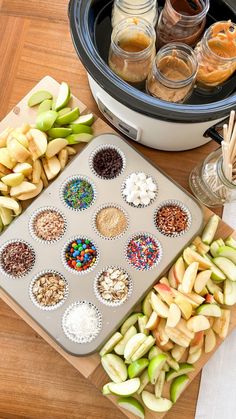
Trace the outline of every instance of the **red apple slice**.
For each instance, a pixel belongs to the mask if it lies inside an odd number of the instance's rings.
[[[191,317],[193,309],[192,305],[182,297],[181,296],[177,296],[175,299],[175,303],[179,308],[181,311],[184,318],[184,319],[188,320]]]
[[[157,328],[159,319],[157,313],[154,311],[153,311],[146,325],[145,329],[152,330],[156,329]]]
[[[169,310],[168,306],[153,292],[152,291],[150,301],[153,309],[159,316],[164,318],[168,318]]]
[[[189,354],[187,361],[187,363],[189,363],[193,364],[197,362],[200,358],[202,354],[202,348],[197,349],[194,353]]]
[[[197,276],[194,285],[194,289],[196,293],[200,294],[202,290],[203,290],[211,276],[212,272],[211,270],[204,270],[206,271],[201,271]]]
[[[195,334],[194,339],[192,341],[190,345],[189,354],[193,353],[198,349],[203,347],[204,341],[204,331],[200,331],[196,333]]]
[[[178,285],[178,282],[174,274],[174,266],[172,266],[169,271],[168,275],[168,279],[171,286],[172,287],[176,289],[177,289]]]
[[[172,304],[174,300],[174,296],[171,290],[170,286],[167,285],[162,283],[159,283],[155,285],[154,288],[158,293],[164,302],[165,302],[169,305],[171,305]]]
[[[210,269],[211,267],[211,263],[206,259],[200,255],[200,254],[188,247],[188,248],[185,249],[183,253],[183,257],[188,266],[189,265],[194,262],[198,262],[199,264],[199,270],[203,270]]]

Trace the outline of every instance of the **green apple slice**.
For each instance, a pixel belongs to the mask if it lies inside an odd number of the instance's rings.
[[[224,283],[224,304],[231,306],[235,304],[236,304],[236,282],[230,281],[229,279],[225,279],[227,280]]]
[[[12,222],[13,218],[12,210],[8,208],[0,207],[0,213],[1,225],[3,229],[3,226],[7,226]]]
[[[52,99],[52,94],[50,92],[43,90],[42,90],[32,94],[33,95],[29,98],[28,102],[28,106],[31,107],[35,106],[42,103],[44,101],[48,99]]]
[[[49,137],[54,138],[64,138],[72,134],[72,130],[71,128],[59,127],[54,127],[50,129],[49,129],[47,133]]]
[[[170,369],[170,370],[166,375],[166,380],[167,382],[170,381],[175,378],[180,376],[184,374],[187,374],[193,371],[194,371],[195,368],[194,365],[193,365],[189,363],[180,363],[179,366],[179,370],[177,371],[173,370],[175,369]]]
[[[207,254],[203,256],[207,259],[211,264],[210,268],[212,272],[211,277],[211,279],[215,281],[220,282],[224,281],[226,278],[226,277],[222,271],[213,263],[211,257]]]
[[[225,244],[230,247],[234,249],[236,249],[236,240],[231,236],[230,236],[225,240]]]
[[[226,277],[232,281],[236,281],[236,265],[230,260],[224,257],[217,257],[213,259],[213,261],[223,272],[226,276]]]
[[[153,384],[155,384],[160,373],[167,359],[167,355],[163,353],[164,354],[160,354],[151,359],[151,360],[148,367],[148,371],[150,382]]]
[[[221,317],[221,308],[216,304],[203,304],[197,308],[196,313],[199,314],[207,316],[216,317]]]
[[[81,142],[87,143],[92,140],[93,136],[93,135],[86,133],[82,133],[78,134],[72,134],[66,137],[66,139],[68,142],[68,144],[73,145],[77,144]]]
[[[12,173],[7,175],[6,175],[1,178],[1,180],[5,185],[10,186],[16,186],[20,184],[24,179],[24,175],[21,173]]]
[[[74,123],[69,125],[69,128],[71,128],[73,134],[80,134],[82,133],[93,134],[93,129],[89,126],[82,124],[78,124]]]
[[[148,374],[148,372],[146,369],[141,375],[139,378],[140,378],[140,386],[137,392],[137,394],[141,394],[142,392],[146,387],[149,383],[150,382]]]
[[[137,323],[138,319],[138,317],[144,315],[141,313],[133,313],[132,315],[128,317],[121,327],[120,331],[122,335],[126,335],[125,334],[130,327],[135,325]]]
[[[230,260],[235,264],[236,264],[236,249],[231,248],[233,247],[225,246],[221,246],[223,247],[219,247],[217,256],[225,257]]]
[[[48,131],[53,125],[55,121],[57,118],[57,112],[50,110],[39,114],[36,119],[36,128],[44,132]]]
[[[101,357],[112,351],[116,345],[123,337],[121,333],[117,332],[108,340],[108,341],[103,347],[99,353]]]
[[[68,113],[72,110],[70,107],[66,107],[58,111],[58,116],[62,116]]]
[[[142,306],[142,310],[144,314],[145,315],[149,318],[151,315],[153,310],[151,304],[150,300],[152,291],[150,291],[146,296],[143,301]]]
[[[130,412],[136,416],[142,419],[146,418],[145,417],[145,412],[144,408],[140,402],[136,399],[133,397],[123,397],[118,400],[118,405],[126,410]]]
[[[124,355],[124,350],[127,343],[130,338],[137,334],[137,329],[133,326],[131,326],[126,332],[122,339],[119,342],[114,348],[114,351],[119,355]]]
[[[120,383],[126,380],[128,375],[127,370],[127,368],[123,360],[118,356],[114,354],[106,354],[108,355],[104,355],[101,359],[101,362],[104,369],[113,382],[118,383]]]
[[[56,122],[58,125],[65,125],[70,124],[76,120],[78,118],[79,114],[79,109],[80,108],[76,107],[69,112],[63,115],[57,117]]]
[[[138,317],[138,324],[139,330],[140,332],[146,334],[144,335],[148,335],[149,333],[149,331],[146,327],[146,326],[148,322],[148,317],[145,315]]]
[[[94,115],[91,113],[86,115],[81,115],[75,122],[76,124],[80,124],[90,126],[93,124],[94,120]]]
[[[45,100],[39,105],[37,113],[38,114],[51,110],[52,110],[52,105],[53,101],[51,99],[47,99]]]
[[[131,357],[131,361],[133,362],[139,359],[145,355],[155,343],[155,339],[153,336],[149,336],[145,338],[147,339],[139,346],[139,347]]]
[[[220,245],[216,242],[218,241],[214,241],[211,245],[210,248],[210,252],[213,258],[218,256],[218,251],[220,247]]]
[[[147,338],[145,334],[141,333],[137,333],[137,334],[129,339],[125,347],[124,352],[124,358],[129,361],[137,350]]]
[[[0,231],[1,233],[4,228],[3,221],[2,223],[1,214],[0,217]]]
[[[130,396],[134,394],[138,391],[140,384],[140,379],[138,378],[134,378],[120,383],[113,383],[109,384],[109,389],[113,394],[121,396]]]
[[[107,395],[111,394],[111,392],[109,388],[109,385],[112,383],[108,383],[104,385],[102,391],[103,395]]]
[[[55,110],[58,111],[63,108],[67,105],[70,99],[70,88],[68,84],[64,82],[62,82],[60,86],[58,96],[55,103]]]
[[[163,398],[156,398],[155,395],[149,392],[145,391],[143,391],[142,394],[142,399],[146,407],[155,412],[165,412],[171,409],[172,405],[172,403],[170,400]]]
[[[200,263],[199,264],[199,270],[203,270],[210,269],[210,262],[194,250],[193,250],[189,247],[183,251],[183,258],[187,265],[191,265],[191,263],[196,262]]]
[[[161,398],[165,382],[165,372],[163,369],[160,373],[155,385],[155,395],[157,398]]]
[[[146,358],[142,358],[138,360],[131,363],[128,368],[128,374],[129,378],[134,378],[140,376],[143,371],[147,368],[149,364],[149,360]]]
[[[153,346],[149,352],[148,356],[149,360],[151,360],[158,355],[163,353],[163,352],[159,347],[155,346]]]
[[[216,214],[215,214],[211,216],[204,229],[202,235],[202,241],[206,244],[208,245],[212,243],[218,227],[220,219]]]
[[[222,291],[221,290],[221,288],[215,283],[210,279],[209,279],[206,285],[207,288],[210,293],[213,294],[216,292]]]
[[[170,398],[173,403],[177,403],[176,402],[186,387],[189,382],[189,378],[188,376],[184,374],[174,379],[170,387]]]

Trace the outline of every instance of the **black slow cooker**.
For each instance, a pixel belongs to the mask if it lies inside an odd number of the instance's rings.
[[[219,88],[209,91],[196,91],[192,96],[188,104],[176,104],[156,99],[129,85],[113,73],[107,64],[108,53],[112,29],[111,24],[111,15],[113,0],[71,0],[69,6],[69,15],[72,37],[75,48],[88,73],[88,77],[91,90],[100,110],[113,125],[130,138],[143,144],[155,148],[165,150],[184,150],[197,147],[209,141],[209,135],[214,135],[214,127],[220,124],[228,115],[231,109],[236,108],[236,73]],[[211,0],[211,4],[207,19],[207,27],[216,21],[230,19],[236,23],[236,0]],[[160,8],[164,5],[164,1],[158,1]]]

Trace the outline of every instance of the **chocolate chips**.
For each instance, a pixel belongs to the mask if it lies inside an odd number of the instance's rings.
[[[14,277],[20,277],[27,274],[33,266],[35,257],[34,251],[24,242],[19,241],[15,241],[8,244],[4,247],[0,257],[0,261],[2,269],[8,274]]]
[[[106,147],[108,148],[103,148],[96,153],[93,158],[92,162],[94,171],[96,172],[96,174],[102,178],[107,179],[112,179],[118,176],[121,172],[123,168],[123,159],[121,155],[116,149],[111,147]]]

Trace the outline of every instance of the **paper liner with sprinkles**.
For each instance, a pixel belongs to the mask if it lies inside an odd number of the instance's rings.
[[[95,189],[93,183],[83,176],[72,176],[63,183],[60,194],[62,200],[67,207],[76,211],[80,211],[85,210],[90,207],[93,203],[95,199]]]
[[[183,235],[189,228],[191,224],[191,214],[187,207],[179,201],[175,200],[169,200],[162,202],[156,210],[154,214],[154,223],[159,232],[166,236],[171,237],[177,237]]]
[[[20,278],[28,274],[32,268],[35,262],[35,253],[32,247],[26,242],[22,240],[16,239],[5,243],[0,250],[0,266],[2,273],[12,278]]]
[[[59,272],[53,270],[41,271],[31,282],[29,289],[29,295],[32,302],[39,308],[43,310],[49,311],[54,310],[60,307],[65,301],[68,295],[68,283],[65,279]]]
[[[129,241],[126,248],[126,256],[127,260],[131,265],[135,269],[144,271],[148,270],[152,268],[158,264],[160,260],[162,255],[162,251],[160,243],[151,235],[147,233],[138,233],[132,237]]]
[[[78,273],[82,274],[94,268],[98,260],[98,252],[97,247],[89,238],[83,237],[75,237],[69,241],[65,246],[63,250],[62,259],[63,257],[63,262],[66,268],[74,273]]]
[[[85,301],[78,301],[68,307],[63,316],[62,321],[62,327],[65,334],[70,340],[76,343],[88,343],[92,341],[96,338],[100,331],[102,326],[102,318],[100,312],[95,305],[89,302]]]

